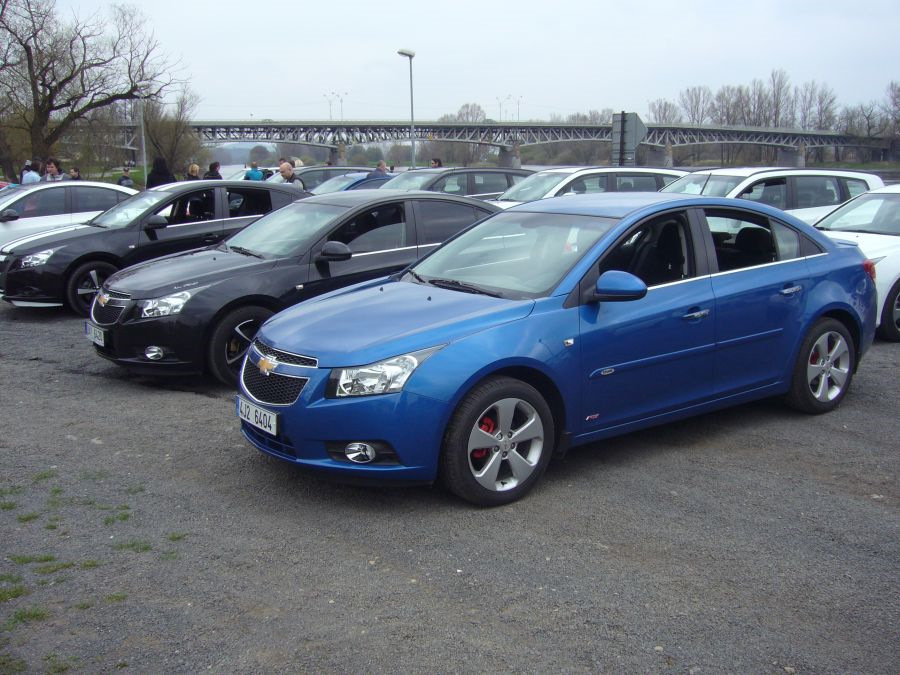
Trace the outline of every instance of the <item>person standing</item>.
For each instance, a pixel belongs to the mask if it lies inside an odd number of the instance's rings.
[[[46,160],[46,171],[44,176],[41,180],[44,182],[55,182],[69,179],[69,177],[62,172],[59,160],[51,157]]]
[[[203,179],[217,179],[221,180],[222,176],[220,172],[220,162],[212,162],[209,166],[209,170],[204,174]]]
[[[116,181],[118,185],[125,187],[132,188],[134,185],[134,180],[130,174],[130,167],[124,166],[122,171],[122,175]]]
[[[433,168],[442,168],[443,166],[442,160],[439,158],[432,158],[431,161],[430,167]]]
[[[303,182],[298,176],[294,174],[294,168],[292,164],[286,161],[279,166],[279,172],[285,183],[291,183],[302,190],[305,189]]]
[[[199,167],[197,164],[193,163],[189,165],[188,170],[185,176],[184,180],[200,180],[199,171]]]
[[[251,168],[245,173],[244,180],[262,181],[264,179],[264,175],[262,171],[258,168],[257,162],[253,161],[251,164]]]
[[[71,167],[69,171],[69,180],[83,180],[78,167]]]
[[[177,182],[177,180],[168,167],[165,159],[161,157],[156,157],[153,162],[153,167],[148,176],[147,175],[146,186],[148,189],[156,186]]]
[[[370,172],[367,176],[367,178],[379,177],[383,177],[388,173],[386,164],[384,160],[380,160],[377,164],[374,170]]]
[[[40,182],[41,178],[39,171],[40,166],[38,162],[30,160],[26,160],[25,165],[23,168],[20,182],[24,185]]]

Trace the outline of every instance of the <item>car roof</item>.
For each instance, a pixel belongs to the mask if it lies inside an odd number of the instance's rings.
[[[432,200],[455,201],[481,207],[491,211],[500,211],[500,207],[474,198],[443,193],[418,190],[403,190],[378,188],[377,190],[339,191],[303,198],[302,203],[319,203],[352,208],[368,203],[401,199],[415,198]]]
[[[569,175],[581,172],[601,172],[606,173],[617,172],[640,173],[661,173],[679,176],[689,173],[683,170],[669,167],[658,167],[616,166],[573,166],[571,167],[558,167],[542,170],[536,173],[545,174],[551,174],[555,173]]]
[[[900,193],[900,183],[893,184],[873,189],[867,193],[869,194],[874,193]]]
[[[264,187],[264,189],[271,189],[285,191],[292,191],[297,192],[297,188],[293,184],[283,183],[269,183],[265,181],[249,181],[241,179],[228,180],[216,179],[203,179],[195,180],[179,181],[149,188],[150,191],[171,192],[185,191],[205,187],[214,187],[218,186],[233,187]]]
[[[693,173],[715,175],[745,177],[776,173],[787,176],[804,175],[823,175],[871,177],[877,175],[869,172],[835,169],[830,169],[779,167],[734,167],[730,168],[720,168],[694,171]]]
[[[698,196],[675,193],[643,192],[606,192],[580,195],[571,195],[537,200],[521,204],[508,209],[507,212],[531,212],[596,216],[620,219],[635,211],[662,203],[670,203],[675,207],[681,206],[677,202],[698,200]],[[722,199],[702,197],[701,200],[723,204]]]
[[[428,167],[409,169],[406,173],[411,171],[417,173],[437,174],[453,172],[492,172],[533,174],[535,170],[529,169],[521,169],[501,167],[436,167],[434,168]]]

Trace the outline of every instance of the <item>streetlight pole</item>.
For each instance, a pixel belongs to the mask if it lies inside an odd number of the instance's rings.
[[[502,111],[503,99],[500,97],[496,97],[496,100],[498,104],[499,110],[499,116],[498,121],[502,123]]]
[[[412,62],[415,55],[414,51],[407,49],[401,49],[396,52],[400,55],[409,59],[410,98],[410,129],[411,151],[411,168],[415,168],[415,159],[416,155],[415,148],[414,121],[414,108],[413,85],[413,77]]]

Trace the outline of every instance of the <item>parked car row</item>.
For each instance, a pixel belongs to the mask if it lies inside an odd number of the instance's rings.
[[[900,340],[900,289],[897,248],[900,188],[877,188],[881,180],[864,173],[777,169],[703,171],[610,167],[574,167],[544,170],[420,169],[391,177],[349,169],[306,191],[272,181],[194,181],[106,195],[111,207],[83,223],[70,214],[88,202],[66,182],[33,190],[63,203],[67,220],[12,238],[0,247],[0,292],[15,306],[66,305],[85,316],[84,333],[100,356],[132,371],[155,374],[206,372],[239,390],[236,409],[244,436],[263,453],[336,475],[381,481],[442,482],[459,497],[483,505],[508,503],[530,491],[551,458],[568,447],[764,396],[784,395],[795,409],[824,413],[840,403],[876,330],[887,339]],[[783,209],[835,208],[800,196],[814,185],[826,185],[818,200],[852,199],[812,227]],[[8,202],[10,230],[28,225],[23,191]]]

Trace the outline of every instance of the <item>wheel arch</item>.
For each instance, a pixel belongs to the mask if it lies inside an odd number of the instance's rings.
[[[218,324],[226,315],[235,310],[244,307],[262,307],[276,313],[284,308],[283,304],[270,296],[262,295],[246,295],[234,299],[220,307],[210,319],[204,328],[203,333],[203,361],[205,366],[209,357],[209,345],[213,332]]]
[[[815,322],[822,318],[831,318],[836,320],[846,327],[854,342],[854,373],[858,369],[861,358],[864,351],[861,344],[862,340],[862,330],[859,322],[852,312],[848,310],[840,308],[831,308],[815,318],[810,324],[811,327]]]
[[[66,268],[63,277],[64,282],[63,287],[68,287],[69,282],[76,269],[86,263],[95,262],[102,262],[110,264],[114,266],[119,270],[123,269],[122,261],[119,257],[107,252],[91,252],[83,254],[69,263]]]

